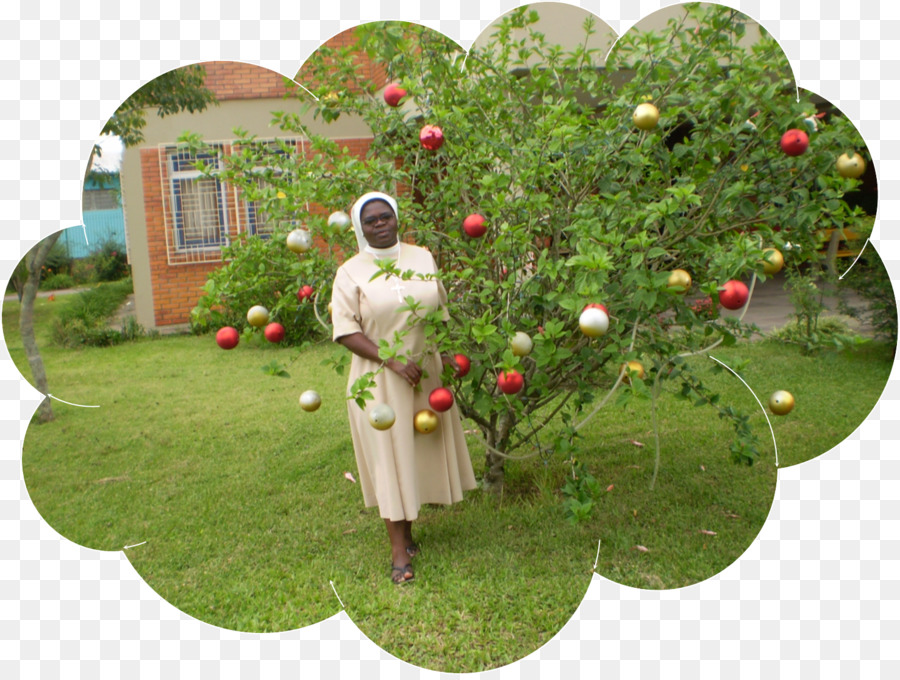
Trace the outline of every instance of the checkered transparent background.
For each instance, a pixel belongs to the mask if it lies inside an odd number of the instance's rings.
[[[683,590],[656,592],[628,589],[596,576],[581,607],[555,639],[526,659],[484,676],[528,679],[632,677],[900,677],[899,611],[900,384],[894,376],[872,414],[851,438],[814,462],[781,471],[770,519],[742,558],[714,579]],[[210,60],[246,60],[291,76],[322,40],[365,20],[400,19],[424,23],[468,46],[491,20],[521,3],[507,0],[402,2],[350,0],[307,2],[220,3],[218,16],[203,3],[21,2],[5,2],[0,17],[0,276],[5,284],[14,265],[37,240],[61,228],[80,224],[81,177],[92,143],[116,106],[142,83],[181,64]],[[156,596],[120,553],[94,552],[63,539],[38,516],[21,478],[21,443],[39,396],[16,372],[4,345],[0,363],[0,678],[30,677],[332,677],[399,678],[446,677],[398,661],[367,640],[343,612],[317,626],[278,635],[240,634],[199,623]],[[873,239],[896,282],[900,268],[898,205],[900,198],[900,6],[890,1],[794,3],[755,0],[728,3],[758,20],[778,38],[790,58],[800,85],[831,100],[856,123],[874,157],[880,183],[879,221]],[[644,15],[670,3],[657,0],[599,0],[575,3],[605,19],[620,35]]]

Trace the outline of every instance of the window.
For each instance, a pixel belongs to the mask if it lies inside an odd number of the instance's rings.
[[[217,179],[205,176],[197,169],[196,164],[202,163],[215,169],[220,167],[219,154],[194,154],[184,147],[167,147],[161,155],[164,209],[166,224],[167,248],[169,264],[182,264],[195,262],[216,261],[221,260],[221,247],[228,244],[230,235],[226,194],[223,184]]]
[[[166,144],[160,146],[159,155],[162,199],[165,224],[168,264],[172,265],[222,261],[222,249],[241,233],[254,234],[268,239],[279,225],[291,226],[299,221],[282,215],[277,220],[269,214],[275,201],[280,201],[275,187],[289,181],[299,141],[287,139],[261,143],[280,157],[269,166],[260,165],[252,170],[257,185],[263,192],[249,192],[255,200],[249,200],[246,189],[228,185],[218,179],[217,174],[223,167],[224,153],[240,153],[240,148],[228,142],[212,144],[213,151],[196,155],[185,146]]]
[[[279,183],[289,181],[291,170],[285,171],[284,167],[292,167],[291,159],[296,152],[296,140],[282,140],[278,142],[259,142],[266,147],[267,153],[276,155],[280,161],[273,167],[256,167],[253,171],[258,177],[256,183],[258,190],[265,190],[272,179],[278,179]],[[278,221],[266,211],[266,200],[241,200],[244,208],[242,212],[245,223],[240,230],[265,238],[269,238],[278,225]],[[287,224],[295,224],[297,220],[287,220]],[[276,193],[276,198],[267,200],[279,200]]]
[[[246,223],[245,226],[247,233],[266,238],[270,237],[275,229],[277,223],[268,214],[262,207],[262,201],[244,201],[244,211]],[[258,186],[263,187],[263,180],[258,180]]]
[[[84,212],[106,210],[114,210],[120,208],[117,189],[94,189],[92,190],[84,190],[82,198],[82,206]]]

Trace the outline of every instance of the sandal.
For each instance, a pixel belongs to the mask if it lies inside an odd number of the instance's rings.
[[[415,543],[411,543],[411,545],[406,548],[406,552],[411,558],[416,556],[419,552],[419,546]]]
[[[398,567],[392,565],[391,579],[393,583],[398,585],[413,580],[414,574],[410,563],[406,565]]]

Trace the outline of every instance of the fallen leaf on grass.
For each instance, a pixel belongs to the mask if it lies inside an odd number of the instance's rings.
[[[716,532],[703,529],[702,529],[698,532],[704,535],[714,536],[717,535]]]
[[[700,469],[705,472],[706,470],[705,466],[704,465],[700,465]]]
[[[634,549],[644,553],[649,552],[649,549],[642,545],[636,545],[635,544]]]
[[[356,483],[356,481],[354,477],[350,471],[344,473],[344,477],[350,481],[354,483]]]
[[[631,439],[633,440],[629,440],[631,444],[632,444],[637,447],[645,447],[644,443]]]
[[[610,484],[607,488],[606,491],[609,492],[613,490],[614,488],[614,484]]]
[[[355,529],[350,529],[343,532],[342,531],[342,535],[347,535],[351,534],[356,533],[357,530]]]
[[[739,515],[732,513],[727,513],[724,515],[728,518],[732,519],[736,519],[740,518]]]

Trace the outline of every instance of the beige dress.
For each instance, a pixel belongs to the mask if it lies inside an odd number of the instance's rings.
[[[365,505],[369,507],[378,506],[381,517],[392,521],[415,520],[423,503],[448,504],[462,500],[464,490],[476,488],[475,478],[456,405],[444,413],[438,413],[439,427],[429,434],[420,434],[412,427],[415,413],[428,407],[428,396],[434,388],[441,386],[442,363],[438,351],[425,352],[426,339],[421,325],[416,325],[404,338],[404,355],[420,363],[424,373],[418,390],[392,371],[385,369],[375,377],[374,399],[367,402],[365,411],[352,400],[348,400],[350,428]],[[446,291],[437,280],[424,281],[417,278],[401,280],[394,276],[371,278],[378,270],[373,255],[361,252],[338,268],[333,287],[332,303],[333,339],[360,331],[376,344],[382,339],[394,343],[394,332],[407,329],[408,312],[399,310],[408,295],[432,309],[446,305]],[[396,267],[401,271],[412,270],[424,274],[437,273],[434,259],[426,249],[402,243]],[[390,429],[381,432],[370,425],[366,411],[379,403],[387,403],[396,413],[396,421]],[[353,354],[347,390],[362,374],[378,370],[380,363]]]

